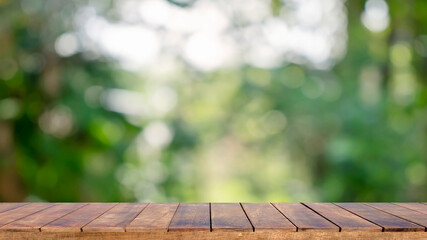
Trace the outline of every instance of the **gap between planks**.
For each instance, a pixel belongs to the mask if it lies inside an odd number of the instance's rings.
[[[420,231],[420,227],[426,232],[426,226],[414,221],[412,217],[405,212],[406,215],[399,216],[398,214],[373,206],[377,203],[352,203],[352,205],[347,205],[339,203],[261,203],[269,206],[282,216],[284,221],[287,221],[295,227],[295,231],[333,231],[332,225],[338,229],[335,231],[342,232],[345,227],[337,216],[342,217],[337,213],[325,214],[324,209],[319,212],[318,206],[326,206],[330,204],[372,224],[379,227],[383,231]],[[259,232],[254,220],[259,221],[260,215],[254,215],[247,210],[244,206],[255,203],[194,203],[195,206],[205,206],[198,209],[205,209],[206,224],[208,220],[209,222],[206,226],[208,232],[220,232],[229,231],[242,232],[246,231],[251,232]],[[55,206],[59,206],[61,203],[50,203],[38,204],[25,203],[21,205],[11,205],[4,208],[7,209],[0,213],[6,216],[5,213],[11,211],[18,217],[0,227],[1,227],[33,215],[45,211]],[[111,231],[115,227],[120,228],[125,232],[138,232],[138,230],[130,231],[126,230],[137,218],[142,216],[153,203],[140,203],[141,209],[134,209],[132,214],[128,214],[129,218],[126,218],[126,214],[122,214],[122,221],[120,226],[112,226]],[[401,219],[400,223],[411,223],[399,228],[395,228],[381,225],[382,218],[371,217],[376,213],[381,213],[396,219]],[[320,225],[316,228],[316,220],[314,225],[308,228],[298,220],[298,214],[304,212],[303,216],[312,216],[318,219],[323,219],[324,225]],[[164,232],[170,232],[172,223],[176,217],[182,204],[178,202],[175,209],[170,209],[168,220],[163,221],[164,226]],[[119,208],[126,213],[126,204],[115,203],[115,204],[84,224],[79,228],[80,232],[85,232],[84,227],[95,221],[106,214],[119,205],[123,206]],[[38,231],[43,231],[43,227],[68,216],[90,205],[91,203],[82,203],[83,205],[64,214],[38,227]],[[395,203],[397,209],[407,209],[409,213],[414,212],[417,217],[423,221],[422,215],[423,213]],[[31,214],[23,216],[19,214],[19,208],[27,209],[23,211]],[[368,209],[372,211],[367,216],[361,209]],[[268,219],[264,213],[260,219]],[[270,229],[273,231],[278,231],[280,227]],[[187,230],[179,230],[182,231],[191,231],[191,227],[187,227]],[[422,202],[415,206],[426,206]],[[234,217],[235,220],[231,220],[227,217]],[[288,208],[291,215],[286,214]],[[332,226],[327,227],[326,221]],[[356,209],[356,212],[352,211],[352,208]],[[272,220],[265,222],[272,223]],[[361,210],[363,214],[358,214]],[[252,231],[248,231],[250,227]],[[392,204],[386,206],[392,206]]]

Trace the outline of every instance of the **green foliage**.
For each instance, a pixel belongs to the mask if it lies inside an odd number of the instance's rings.
[[[164,116],[151,115],[142,119],[106,110],[101,100],[106,89],[129,89],[149,96],[158,88],[149,81],[149,74],[127,72],[105,57],[90,61],[82,52],[66,59],[56,55],[53,46],[58,35],[74,29],[70,20],[77,7],[88,3],[80,1],[37,1],[25,12],[21,1],[2,0],[0,7],[0,201],[38,200],[53,201],[420,201],[427,198],[427,147],[427,92],[425,79],[427,66],[426,5],[424,1],[390,1],[391,26],[382,33],[371,33],[360,22],[363,1],[347,1],[348,15],[348,43],[346,56],[330,71],[321,71],[294,64],[284,65],[268,71],[248,65],[201,74],[186,66],[174,74],[171,85],[178,97],[176,108]],[[172,131],[173,135],[170,143],[162,148],[149,148],[144,141],[144,131],[150,127],[162,130],[165,123]],[[279,1],[271,1],[272,14],[277,15],[286,5]]]

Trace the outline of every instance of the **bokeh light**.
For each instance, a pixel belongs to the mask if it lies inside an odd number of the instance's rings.
[[[299,201],[421,201],[427,197],[427,164],[425,160],[427,135],[427,93],[425,85],[427,49],[427,4],[422,2],[372,0],[360,1],[328,0],[178,0],[85,0],[81,1],[49,0],[2,0],[0,4],[0,51],[0,201]]]

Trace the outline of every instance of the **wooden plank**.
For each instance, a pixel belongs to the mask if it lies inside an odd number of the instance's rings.
[[[82,228],[83,232],[125,232],[125,226],[133,220],[148,204],[146,203],[120,203],[115,206]]]
[[[81,228],[116,205],[118,203],[89,203],[89,204],[79,209],[46,225],[41,228],[41,232],[78,232],[82,231]]]
[[[340,227],[342,232],[353,231],[368,231],[381,232],[383,227],[378,226],[354,214],[335,205],[331,203],[303,203],[307,206],[319,214],[326,218]]]
[[[60,203],[53,206],[15,221],[4,226],[0,228],[0,231],[25,231],[29,232],[40,231],[41,227],[69,213],[85,205],[87,203]]]
[[[384,212],[371,207],[361,203],[334,203],[337,205],[374,223],[383,227],[385,231],[424,231],[424,228],[420,226],[400,218]]]
[[[269,231],[296,231],[296,227],[286,218],[274,207],[269,203],[242,203],[242,206],[254,228],[254,232]]]
[[[3,212],[13,209],[20,207],[29,203],[0,203],[0,213]]]
[[[332,223],[300,203],[274,203],[273,205],[289,219],[293,224],[297,226],[297,231],[339,231],[338,227]]]
[[[378,209],[391,214],[422,226],[426,228],[427,228],[427,215],[401,206],[389,203],[368,203],[367,205],[371,206]]]
[[[205,231],[210,232],[210,212],[209,203],[181,203],[178,208],[174,216],[168,229],[168,231],[172,232],[177,231]]]
[[[0,213],[0,226],[2,226],[32,214],[47,208],[55,205],[52,203],[33,203],[31,204],[25,205],[21,207],[17,208],[4,212]]]
[[[63,232],[0,232],[0,240],[15,240],[22,239],[33,240],[37,239],[52,240],[60,239],[113,240],[128,240],[132,239],[155,240],[174,240],[178,239],[182,240],[186,239],[191,240],[262,240],[266,239],[271,240],[312,240],[323,239],[332,240],[336,239],[345,240],[349,239],[368,240],[372,239],[389,240],[426,240],[426,232],[276,232],[271,232],[69,232],[71,233]]]
[[[0,213],[0,239],[39,239],[43,238],[54,239],[60,238],[103,239],[124,239],[132,236],[147,239],[175,239],[179,238],[214,239],[280,239],[359,238],[371,239],[376,237],[383,239],[426,239],[427,215],[422,212],[426,205],[422,203],[340,203],[336,204],[328,203],[315,203],[295,204],[279,203],[274,205],[266,203],[202,203],[198,204],[156,203],[147,204],[129,203],[92,203],[84,205],[86,203],[32,203],[26,204],[0,203],[0,210],[9,208],[1,206],[16,206]],[[343,232],[333,233],[339,226]],[[384,226],[385,232],[369,232],[382,230]],[[315,226],[326,223],[330,226]],[[297,227],[299,233],[293,233]],[[212,228],[212,233],[197,231],[210,231]],[[411,209],[404,206],[415,208]],[[287,227],[282,224],[286,223]]]
[[[179,203],[150,203],[126,228],[126,232],[140,232],[144,231],[157,232],[159,231],[164,232],[168,232],[168,227],[178,207]]]
[[[414,210],[422,213],[427,214],[427,206],[426,204],[418,203],[392,203],[394,204],[405,207],[406,208]]]
[[[252,232],[253,228],[241,206],[239,203],[211,203],[212,231],[229,231],[248,232]]]

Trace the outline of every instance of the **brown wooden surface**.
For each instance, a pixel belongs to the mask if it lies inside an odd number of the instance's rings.
[[[180,231],[203,231],[210,232],[210,208],[209,203],[181,203],[178,208],[169,226],[169,232]]]
[[[427,215],[401,206],[390,203],[369,203],[368,205],[383,211],[399,217],[427,228]]]
[[[427,221],[427,214],[423,213],[425,203],[269,203],[127,203],[27,203],[23,204],[9,203],[0,203],[0,235],[0,239],[95,239],[229,239],[375,239],[427,239],[426,225]],[[384,232],[378,232],[384,228]]]
[[[156,231],[167,232],[170,223],[176,211],[179,204],[177,203],[150,203],[126,228],[127,233],[128,232]]]
[[[331,203],[303,203],[307,206],[316,212],[329,220],[340,227],[342,232],[349,231],[374,231],[381,232],[383,227],[374,224],[335,205]]]
[[[383,227],[385,231],[424,231],[424,228],[416,224],[410,222],[401,218],[395,216],[384,212],[364,204],[360,203],[337,203],[335,204],[374,223]]]
[[[41,231],[46,232],[80,232],[81,228],[116,205],[118,203],[90,203],[85,206],[67,215],[49,223],[41,228]]]
[[[120,203],[115,206],[91,222],[81,229],[85,232],[125,232],[125,226],[133,220],[148,204],[146,203]]]
[[[28,204],[18,208],[13,209],[0,213],[0,226],[2,226],[34,213],[53,206],[55,204],[49,203],[34,203],[32,204]]]
[[[212,231],[227,231],[248,232],[253,231],[253,228],[241,206],[239,203],[211,203],[211,211]]]
[[[62,232],[58,233],[48,232],[2,232],[0,235],[0,240],[28,239],[32,240],[36,239],[51,240],[65,239],[106,240],[133,240],[137,239],[150,240],[158,240],[160,239],[169,240],[183,239],[194,240],[262,240],[266,239],[273,240],[307,240],[328,239],[326,240],[340,239],[345,240],[358,239],[371,240],[369,239],[386,240],[426,240],[426,232],[208,232],[210,233],[202,232],[119,232],[74,232],[66,233]]]
[[[0,205],[0,213],[6,211],[16,208],[20,207],[26,204],[29,204],[27,203],[3,203],[1,204]]]
[[[339,227],[338,227],[313,211],[305,206],[299,203],[274,203],[273,205],[287,217],[293,224],[297,226],[299,232],[300,231],[339,231]]]
[[[419,203],[393,203],[393,204],[405,207],[406,208],[414,210],[422,213],[427,214],[427,204]]]
[[[274,207],[269,203],[242,203],[242,206],[254,228],[254,232],[267,231],[296,231],[296,227],[286,218]]]
[[[40,231],[40,228],[45,225],[87,204],[84,203],[63,203],[61,204],[57,204],[53,206],[43,210],[22,218],[6,225],[0,228],[0,231]]]

